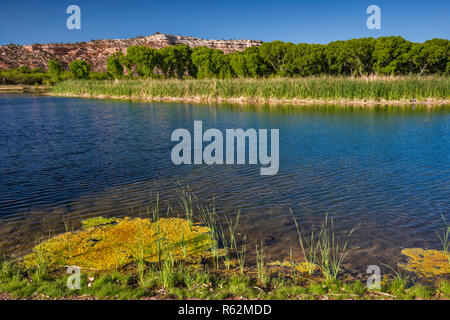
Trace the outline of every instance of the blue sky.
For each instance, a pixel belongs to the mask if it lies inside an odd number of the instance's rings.
[[[373,0],[368,1],[354,0],[305,1],[299,0],[246,0],[208,0],[140,1],[126,0],[116,1],[94,0],[58,0],[50,1],[40,0],[20,1],[0,0],[0,45],[9,43],[26,44],[37,43],[89,41],[93,39],[116,38],[125,38],[152,34],[157,32],[214,39],[251,39],[267,41],[278,40],[295,42],[322,43],[338,40],[371,36],[399,35],[411,41],[421,42],[435,37],[449,39],[450,23],[450,1],[446,0],[389,0],[385,1]],[[66,8],[73,3],[81,7],[81,30],[67,30],[66,25]],[[366,26],[367,17],[366,10],[370,4],[377,4],[381,9],[381,30],[369,30]]]

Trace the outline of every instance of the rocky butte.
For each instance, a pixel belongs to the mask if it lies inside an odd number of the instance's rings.
[[[56,59],[60,61],[65,68],[70,62],[77,59],[83,59],[91,65],[91,70],[98,71],[106,71],[106,60],[108,56],[117,51],[121,51],[125,54],[127,47],[135,45],[143,45],[157,49],[172,45],[180,44],[184,44],[192,48],[202,46],[221,50],[225,53],[238,51],[242,51],[249,47],[262,45],[262,41],[252,40],[212,40],[156,33],[156,34],[127,39],[115,39],[93,40],[89,42],[85,42],[61,44],[56,43],[46,44],[20,45],[12,44],[0,46],[0,69],[8,69],[26,66],[33,68],[39,67],[45,70],[50,59]]]

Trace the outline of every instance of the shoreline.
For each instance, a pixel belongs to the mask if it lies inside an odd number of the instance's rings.
[[[28,254],[18,258],[3,257],[0,262],[0,300],[114,300],[118,299],[137,300],[193,300],[198,299],[227,300],[270,300],[274,299],[293,300],[303,299],[324,300],[348,299],[353,300],[415,300],[450,300],[450,279],[443,269],[446,252],[416,248],[406,249],[419,254],[426,262],[419,262],[411,252],[402,251],[408,258],[405,264],[398,265],[405,273],[385,271],[378,287],[369,287],[365,278],[359,279],[347,273],[339,264],[334,272],[318,260],[308,260],[306,255],[302,260],[270,260],[264,253],[264,249],[256,247],[256,265],[247,262],[238,253],[238,247],[224,247],[219,251],[211,227],[183,218],[117,218],[106,218],[101,216],[82,220],[82,227],[44,239]],[[168,249],[159,258],[152,249],[155,237],[161,231],[165,236],[161,246]],[[69,287],[69,267],[79,269],[80,283],[78,288]],[[86,244],[94,239],[98,239],[100,234],[104,237],[96,242],[96,248]],[[429,262],[438,264],[433,270],[428,267]],[[134,255],[135,250],[142,250],[142,256]],[[180,239],[185,239],[184,234],[189,241],[179,243]],[[180,243],[181,247],[169,245]],[[109,249],[115,247],[114,253]],[[341,253],[350,252],[344,249]],[[436,260],[437,255],[442,261]]]
[[[33,92],[37,91],[43,93],[47,92],[52,89],[51,88],[50,86],[44,85],[34,86],[36,85],[0,85],[0,93],[26,93]]]
[[[354,105],[365,106],[390,105],[425,105],[430,106],[450,104],[450,97],[448,93],[448,86],[450,82],[450,77],[421,77],[407,77],[385,78],[381,77],[365,78],[321,77],[289,78],[267,78],[203,79],[138,79],[106,80],[67,80],[56,84],[48,91],[48,95],[72,97],[148,101],[205,103],[226,103],[258,105]]]
[[[47,96],[62,97],[85,98],[125,100],[151,102],[175,102],[198,103],[216,103],[220,104],[225,103],[256,105],[334,105],[371,107],[385,105],[412,106],[418,105],[432,107],[437,106],[450,105],[450,99],[443,99],[445,100],[430,98],[424,101],[392,100],[384,100],[386,99],[374,100],[368,99],[361,100],[343,99],[337,100],[315,99],[282,99],[272,98],[268,99],[262,98],[253,98],[241,97],[237,98],[207,97],[171,97],[149,96],[131,96],[82,94],[46,92],[42,94]]]

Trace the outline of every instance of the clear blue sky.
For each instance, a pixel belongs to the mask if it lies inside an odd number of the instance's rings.
[[[51,1],[39,0],[22,1],[18,0],[0,0],[0,44],[16,43],[20,44],[88,41],[92,39],[115,38],[126,38],[142,35],[148,35],[157,32],[214,39],[251,39],[267,41],[278,40],[295,42],[322,43],[338,40],[371,36],[399,35],[411,41],[421,42],[435,37],[449,39],[450,23],[450,0],[368,0],[325,0],[321,1],[283,0],[221,0],[183,0],[165,1],[157,0],[141,1],[125,0],[118,1],[92,0],[55,0]],[[66,25],[66,7],[72,3],[81,7],[81,30],[67,30]],[[369,30],[366,26],[367,15],[366,8],[372,4],[377,4],[381,9],[381,30]]]

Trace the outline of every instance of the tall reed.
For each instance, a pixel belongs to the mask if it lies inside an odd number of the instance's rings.
[[[315,265],[317,258],[318,248],[319,250],[318,241],[316,244],[314,241],[314,229],[310,233],[310,239],[304,239],[300,231],[298,223],[291,209],[290,208],[290,212],[293,218],[295,224],[298,237],[298,240],[301,251],[307,267],[307,271],[309,275],[313,274],[315,269]],[[308,250],[305,249],[305,246],[308,246]]]
[[[257,274],[259,282],[266,283],[267,281],[267,275],[265,267],[265,252],[263,243],[261,240],[259,248],[257,243],[255,248],[256,252]]]
[[[328,224],[328,213],[325,218],[325,222],[322,224],[320,229],[318,245],[320,253],[319,258],[319,266],[327,280],[336,280],[341,269],[343,263],[345,259],[350,252],[347,248],[349,239],[356,228],[351,229],[342,244],[339,238],[336,238],[333,218],[329,219],[332,223]]]
[[[365,100],[376,101],[380,100],[395,101],[424,101],[430,98],[437,99],[449,99],[450,77],[431,76],[425,77],[416,76],[382,77],[366,77],[362,78],[323,76],[321,77],[290,78],[236,79],[183,80],[153,79],[119,80],[115,81],[103,80],[68,80],[56,84],[51,91],[55,94],[61,94],[91,96],[103,96],[152,99],[169,98],[193,98],[205,100],[226,99],[248,99],[254,101],[265,101],[271,99],[287,100],[298,99],[317,99],[330,101],[339,100]]]
[[[328,214],[326,214],[324,222],[320,225],[319,231],[316,236],[313,229],[308,237],[302,235],[299,228],[297,221],[291,210],[290,211],[295,223],[299,241],[299,245],[306,265],[308,274],[312,275],[316,267],[318,267],[327,280],[336,280],[341,270],[343,262],[351,251],[348,247],[348,242],[352,234],[356,228],[352,228],[347,234],[345,239],[341,239],[336,233],[335,231],[333,218],[328,219]]]
[[[449,226],[444,216],[441,213],[442,221],[443,219],[443,224],[441,227],[442,231],[442,235],[438,233],[438,236],[442,245],[443,249],[443,250],[447,256],[447,258],[450,265],[450,255],[449,251],[450,243],[450,224]]]

